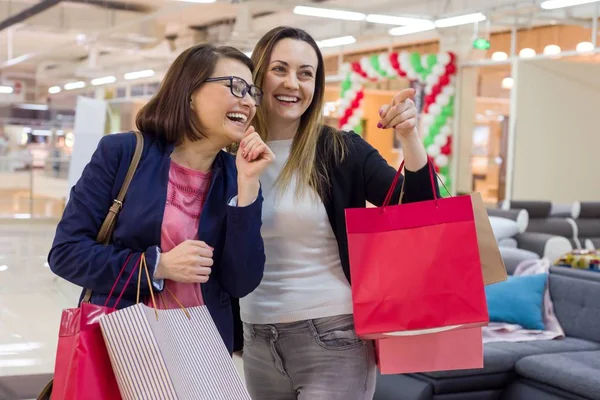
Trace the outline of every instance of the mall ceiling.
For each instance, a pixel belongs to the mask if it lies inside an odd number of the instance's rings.
[[[542,1],[522,0],[377,0],[361,1],[343,0],[298,2],[289,0],[231,0],[227,1],[193,0],[0,0],[0,73],[3,77],[12,75],[33,78],[41,85],[61,85],[72,80],[83,80],[149,69],[164,69],[179,52],[193,44],[204,42],[232,45],[249,52],[259,37],[274,26],[285,24],[306,28],[319,41],[351,35],[357,40],[346,49],[357,49],[415,41],[416,35],[391,36],[388,31],[396,25],[415,21],[381,21],[381,15],[416,18],[432,21],[447,17],[482,12],[488,19],[478,28],[495,30],[515,26],[523,27],[561,23],[591,26],[591,18],[599,3],[548,11],[541,8]],[[332,19],[294,13],[295,6],[316,7],[350,11],[357,13],[348,15],[351,20]],[[420,33],[421,37],[436,38],[440,31],[435,29]],[[324,51],[338,52],[340,47],[330,47]]]

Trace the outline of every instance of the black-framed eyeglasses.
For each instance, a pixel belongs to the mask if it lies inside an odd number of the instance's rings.
[[[208,78],[205,82],[229,81],[229,86],[231,94],[239,98],[244,98],[248,92],[258,106],[261,101],[263,94],[262,90],[256,86],[248,84],[245,80],[239,77],[233,76],[228,76],[224,77],[216,77]]]

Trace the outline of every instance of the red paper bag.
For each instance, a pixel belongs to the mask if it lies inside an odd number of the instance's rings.
[[[399,336],[376,340],[377,364],[382,374],[419,373],[426,372],[483,368],[483,350],[482,327],[455,329],[434,333],[418,335]]]
[[[101,317],[114,311],[114,309],[83,302],[79,308],[65,309],[62,314],[55,366],[54,380],[52,388],[52,400],[78,400],[82,399],[91,400],[121,399],[119,390],[104,341],[99,323]]]
[[[392,206],[387,205],[401,171],[401,166],[383,207],[346,209],[346,219],[354,314],[356,331],[360,337],[372,339],[381,338],[390,333],[446,327],[469,327],[486,325],[489,319],[487,309],[471,196],[460,196]],[[435,187],[433,172],[430,171],[432,187]]]

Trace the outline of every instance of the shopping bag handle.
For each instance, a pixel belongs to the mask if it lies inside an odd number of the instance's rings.
[[[391,184],[384,201],[382,208],[384,208],[388,206],[390,202],[393,195],[394,190],[397,184],[402,171],[405,165],[405,160],[403,160],[400,166],[397,171],[394,179]],[[430,179],[431,183],[434,200],[438,200],[435,188],[435,180],[434,175],[438,176],[437,175],[433,166],[433,162],[432,158],[428,156],[427,163],[429,170]],[[402,189],[401,187],[400,203],[401,203],[404,191],[404,186],[405,180],[403,180]]]

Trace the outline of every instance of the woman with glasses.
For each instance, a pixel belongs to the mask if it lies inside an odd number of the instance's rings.
[[[137,274],[133,274],[128,287],[124,285],[141,253],[145,255],[155,290],[169,289],[186,306],[206,305],[228,349],[232,352],[233,330],[230,297],[243,297],[255,289],[262,278],[265,258],[260,230],[263,199],[259,189],[259,176],[275,157],[250,125],[263,94],[252,82],[253,64],[247,56],[235,49],[204,44],[187,49],[174,62],[168,71],[158,92],[137,114],[136,124],[144,139],[142,156],[124,201],[110,244],[105,247],[94,240],[125,178],[136,144],[135,133],[109,135],[102,138],[91,160],[71,192],[70,198],[58,227],[49,257],[50,270],[63,278],[92,292],[90,302],[103,305],[121,269],[126,265],[116,289],[124,292],[119,308],[136,302]],[[244,151],[233,156],[221,149],[241,141]],[[178,308],[171,295],[164,295],[167,304],[159,303],[160,308]],[[141,283],[142,294],[149,295],[149,285],[144,278]]]

